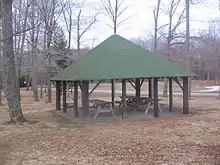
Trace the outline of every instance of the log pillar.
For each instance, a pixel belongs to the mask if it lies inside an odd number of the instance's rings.
[[[136,97],[140,97],[141,93],[141,83],[140,78],[136,78],[135,81],[136,93]]]
[[[56,81],[56,110],[61,110],[61,81]]]
[[[79,117],[78,108],[78,82],[76,81],[74,81],[74,109],[75,117]]]
[[[172,112],[173,106],[173,96],[172,83],[172,78],[167,79],[169,80],[169,111]]]
[[[83,112],[83,116],[88,116],[89,110],[89,81],[82,81],[82,104]]]
[[[115,106],[115,80],[112,79],[111,82],[111,92],[112,90],[111,95],[112,107],[114,110]]]
[[[188,102],[189,98],[189,86],[188,82],[189,84],[188,77],[183,77],[183,114],[188,114],[189,112],[189,100]]]
[[[152,98],[152,78],[149,78],[148,81],[148,97],[151,98]]]
[[[125,119],[126,117],[126,79],[122,79],[122,119]]]
[[[63,81],[63,112],[65,113],[67,109],[66,98],[66,81]]]
[[[159,111],[158,102],[158,78],[154,78],[153,80],[154,92],[154,117],[158,117],[158,109]]]

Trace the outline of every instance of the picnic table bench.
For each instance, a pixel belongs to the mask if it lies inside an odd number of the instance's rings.
[[[112,104],[112,102],[98,99],[92,99],[94,100],[89,100],[90,105],[91,104],[90,108],[92,108],[96,109],[96,114],[95,112],[94,118],[98,118],[96,117],[101,113],[107,112],[111,112],[114,117],[115,115],[115,114],[111,106]]]
[[[150,108],[153,108],[154,104],[154,99],[148,97],[144,97],[130,96],[126,96],[125,100],[126,104],[126,106],[134,107],[136,109],[134,110],[139,109],[143,109],[145,110],[145,114],[147,114]],[[122,103],[122,95],[121,97],[120,95],[121,101],[117,102],[118,104],[119,102],[119,107],[121,107]],[[162,112],[162,110],[160,106],[160,104],[158,104],[159,111]]]

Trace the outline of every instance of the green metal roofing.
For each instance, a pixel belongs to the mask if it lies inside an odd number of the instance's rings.
[[[159,77],[187,77],[196,76],[191,71],[163,57],[158,56],[147,50],[118,35],[114,34],[105,40],[93,49],[87,53],[84,57],[80,58],[77,62],[69,66],[65,69],[60,72],[51,79],[57,81],[63,81],[86,80],[116,79],[127,78],[136,78]]]

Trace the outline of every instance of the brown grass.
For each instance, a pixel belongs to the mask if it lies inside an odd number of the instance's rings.
[[[44,99],[39,102],[34,102],[30,91],[24,91],[22,94],[22,106],[25,117],[31,122],[20,125],[9,125],[4,123],[8,120],[7,105],[0,108],[0,162],[4,152],[5,165],[67,165],[100,165],[118,165],[125,164],[125,165],[170,164],[179,165],[184,164],[220,164],[219,160],[220,144],[220,124],[219,117],[220,119],[219,101],[215,98],[193,98],[190,102],[192,109],[190,115],[181,117],[165,117],[151,120],[141,121],[126,120],[109,123],[78,126],[77,124],[57,115],[54,112],[54,104],[46,104]],[[182,100],[177,97],[174,102],[176,106],[182,106]],[[167,99],[162,101],[166,103]]]

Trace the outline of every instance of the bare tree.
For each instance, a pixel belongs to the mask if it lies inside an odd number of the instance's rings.
[[[170,61],[171,57],[170,58],[171,53],[171,46],[173,46],[176,44],[185,44],[177,39],[182,39],[183,37],[183,35],[179,34],[177,31],[179,26],[185,21],[185,17],[184,15],[185,11],[185,7],[184,6],[178,15],[177,11],[181,6],[182,8],[181,0],[171,0],[171,2],[168,11],[169,22],[168,27],[168,32],[166,37],[167,43],[167,49],[166,53],[167,57]],[[168,96],[168,81],[166,78],[164,82],[163,92],[163,96],[166,97]],[[177,19],[176,23],[174,23],[174,17],[177,17]]]
[[[159,12],[160,10],[161,0],[158,0],[157,3],[157,5],[153,11],[154,17],[154,52],[157,52],[157,48],[158,36],[158,29],[159,31],[158,26]]]
[[[4,71],[3,66],[3,52],[2,48],[3,46],[3,42],[1,42],[0,45],[0,106],[4,105],[3,104],[2,95],[3,79],[3,69]],[[2,29],[1,27],[0,35],[0,39],[2,39]],[[1,9],[1,5],[0,3],[0,7]]]
[[[186,43],[185,41],[186,55],[187,55],[186,58],[186,63],[188,68],[190,69],[190,44],[189,46],[190,40],[190,0],[185,0],[186,16]],[[191,98],[191,78],[189,81],[189,91],[188,89],[189,98]]]
[[[91,29],[93,25],[97,22],[97,18],[98,14],[95,15],[95,16],[88,18],[82,17],[82,9],[80,9],[78,14],[77,17],[77,24],[76,22],[77,28],[77,49],[78,57],[80,56],[81,48],[81,40],[82,38],[85,34],[86,33]]]
[[[3,51],[4,71],[4,92],[7,99],[9,110],[9,115],[12,123],[13,122],[20,123],[25,121],[25,119],[23,115],[20,103],[19,94],[17,89],[16,88],[16,80],[17,82],[16,76],[16,72],[14,54],[13,42],[13,38],[12,34],[13,34],[12,13],[12,0],[2,0],[1,2],[2,16],[2,20],[3,40]]]
[[[52,70],[51,69],[52,61],[51,52],[51,48],[52,38],[55,26],[55,25],[60,17],[62,13],[63,9],[63,6],[61,5],[61,1],[57,0],[41,0],[37,3],[41,16],[42,21],[43,19],[44,25],[44,50],[46,54],[47,65],[46,67],[47,91],[47,95],[48,99],[47,102],[50,103],[52,102],[52,99],[51,82],[50,82]]]
[[[114,34],[118,33],[117,32],[117,28],[119,28],[123,23],[127,21],[130,17],[126,17],[125,19],[121,19],[122,15],[129,9],[129,6],[127,6],[123,7],[124,3],[124,0],[101,0],[102,6],[104,7],[106,15],[111,19],[112,23],[112,25],[110,25],[108,24],[109,27],[113,29]]]
[[[31,41],[31,55],[32,71],[32,89],[35,101],[39,101],[38,90],[38,75],[37,58],[37,54],[38,52],[37,47],[39,36],[40,26],[36,27],[36,25],[35,21],[39,21],[36,19],[35,19],[39,13],[37,13],[36,7],[36,3],[32,3],[31,7],[30,18],[30,23],[32,28],[30,37]]]

